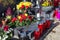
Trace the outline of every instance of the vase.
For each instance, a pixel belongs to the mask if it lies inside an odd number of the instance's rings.
[[[13,38],[15,38],[19,39],[18,35],[18,31],[15,27],[14,31],[14,35]]]
[[[53,6],[49,6],[45,7],[42,7],[42,10],[46,12],[52,10]]]

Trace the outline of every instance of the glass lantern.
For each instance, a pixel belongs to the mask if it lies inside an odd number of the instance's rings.
[[[36,0],[36,5],[35,10],[36,8],[35,12],[37,20],[37,24],[39,24],[40,18],[40,9],[41,11],[40,1],[38,0]]]

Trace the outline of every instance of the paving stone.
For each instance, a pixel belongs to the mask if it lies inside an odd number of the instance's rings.
[[[54,21],[56,22],[54,23],[59,22],[59,26],[58,24],[47,36],[43,39],[46,40],[60,40],[60,21]]]

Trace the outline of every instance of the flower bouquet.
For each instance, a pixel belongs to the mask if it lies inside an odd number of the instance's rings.
[[[16,6],[18,10],[26,8],[26,9],[30,7],[31,7],[32,3],[30,2],[21,2]]]
[[[33,17],[25,13],[26,14],[21,14],[16,17],[12,18],[10,22],[7,24],[11,27],[12,25],[13,29],[15,27],[21,27],[19,26],[23,27],[21,26],[26,26],[30,25],[33,20]]]
[[[17,27],[26,27],[26,26],[29,27],[30,24],[33,22],[34,22],[34,17],[30,15],[28,15],[27,11],[28,11],[28,9],[30,9],[31,6],[32,4],[31,2],[21,2],[17,5],[17,10],[19,10],[20,11],[20,14],[16,15],[16,17],[15,16],[13,17],[12,12],[11,12],[11,8],[8,8],[6,12],[6,16],[4,20],[2,20],[3,27],[2,26],[0,31],[1,34],[0,34],[0,38],[1,40],[9,40],[12,36],[11,34],[12,34],[12,31],[9,31],[9,29],[11,30],[10,28],[12,28],[14,30],[14,28],[16,29]],[[8,33],[8,32],[10,32]],[[2,18],[3,19],[3,18]],[[18,33],[17,34],[18,34]],[[7,36],[7,37],[6,37]],[[6,38],[5,37],[6,37]]]
[[[43,12],[44,11],[48,11],[52,10],[53,6],[52,7],[52,2],[47,0],[43,2],[42,7]]]
[[[20,13],[18,12],[22,13],[26,12],[31,8],[32,4],[31,2],[19,2],[21,3],[17,4],[16,8],[18,13]]]
[[[31,2],[21,2],[16,6],[17,10],[21,11],[19,12],[21,13],[16,16],[18,17],[10,17],[10,16],[7,18],[11,18],[9,23],[6,23],[11,27],[12,26],[13,28],[16,27],[22,26],[20,27],[25,26],[26,26],[30,25],[33,20],[33,17],[29,15],[28,16],[27,10],[30,9],[30,8],[32,4]]]
[[[12,32],[8,27],[7,25],[2,28],[0,26],[0,40],[10,40],[12,37]]]

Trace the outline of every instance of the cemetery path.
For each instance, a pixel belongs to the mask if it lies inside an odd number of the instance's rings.
[[[42,40],[60,40],[60,21],[55,21],[54,23],[58,24],[52,29],[52,31]]]

